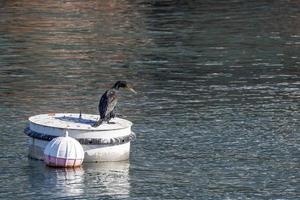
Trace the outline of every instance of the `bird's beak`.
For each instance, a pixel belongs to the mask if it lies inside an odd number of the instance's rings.
[[[134,93],[134,94],[138,94],[137,93],[133,88],[129,87],[128,89]]]

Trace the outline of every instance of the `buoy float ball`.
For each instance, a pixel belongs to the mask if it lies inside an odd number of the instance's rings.
[[[66,130],[66,136],[64,137],[57,137],[53,139],[49,142],[44,150],[44,161],[48,166],[61,167],[76,167],[81,165],[83,161],[84,157],[84,151],[81,145],[76,139],[69,137],[68,138],[68,133]]]

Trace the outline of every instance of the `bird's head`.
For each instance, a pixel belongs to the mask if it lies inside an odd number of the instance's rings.
[[[118,89],[122,87],[123,88],[127,89],[136,94],[137,93],[133,88],[131,84],[126,82],[127,81],[118,81],[114,84],[113,88],[116,89]]]

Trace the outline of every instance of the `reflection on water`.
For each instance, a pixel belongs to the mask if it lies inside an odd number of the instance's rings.
[[[67,196],[79,196],[83,194],[84,193],[82,185],[84,184],[84,178],[83,180],[84,171],[81,167],[77,168],[65,168],[67,169],[59,168],[51,168],[44,165],[46,167],[42,168],[41,174],[42,172],[44,176],[44,183],[45,187],[49,187],[55,190],[60,191],[57,196],[61,195],[62,197]]]
[[[127,79],[134,76],[125,65],[133,59],[135,48],[146,43],[145,38],[139,32],[143,27],[138,26],[140,15],[136,12],[131,12],[127,3],[123,0],[116,3],[109,1],[104,1],[100,3],[96,1],[83,2],[75,1],[62,2],[20,1],[16,2],[6,1],[0,12],[0,16],[3,20],[0,25],[0,39],[2,44],[0,48],[1,58],[1,77],[4,84],[12,78],[14,83],[1,85],[2,94],[16,100],[19,104],[25,104],[32,101],[36,101],[36,108],[42,112],[59,111],[57,107],[50,108],[48,103],[39,101],[46,98],[50,102],[61,102],[61,97],[64,97],[66,105],[70,103],[76,106],[72,111],[77,113],[80,109],[84,112],[92,111],[91,103],[85,100],[89,98],[94,99],[98,98],[99,89],[110,87],[113,80],[121,79],[128,75]],[[23,66],[30,66],[24,70]],[[64,91],[58,91],[57,87]]]
[[[104,163],[84,163],[84,168],[86,172],[85,178],[87,176],[86,183],[86,188],[85,192],[98,196],[109,196],[117,198],[124,198],[129,197],[130,186],[129,179],[129,162],[106,162]],[[95,185],[97,185],[98,190],[95,191]],[[88,187],[94,187],[91,189]]]
[[[244,199],[299,199],[299,163],[300,125],[299,121],[300,75],[299,45],[300,41],[300,5],[298,1],[290,0],[266,1],[219,0],[201,1],[128,1],[122,0],[84,1],[17,0],[13,1],[0,1],[0,173],[0,199],[46,199],[53,198],[100,199]],[[118,112],[134,123],[133,129],[137,134],[137,140],[132,144],[130,164],[104,165],[85,165],[77,171],[46,168],[42,162],[28,161],[26,137],[22,132],[27,125],[27,117],[37,114],[58,112],[98,114],[97,108],[100,95],[116,81],[121,79],[131,81],[139,94],[133,95],[121,90]]]
[[[28,175],[28,183],[31,187],[36,189],[40,193],[38,198],[43,198],[48,196],[49,198],[58,197],[58,198],[75,196],[82,196],[84,193],[84,187],[83,189],[84,181],[84,171],[82,167],[74,168],[55,168],[46,166],[42,161],[33,160],[29,159],[28,162],[29,166]]]
[[[129,181],[129,162],[116,162],[94,163],[84,163],[83,167],[73,168],[55,168],[46,166],[43,162],[33,160],[29,160],[29,164],[31,169],[28,177],[30,185],[35,189],[44,188],[42,195],[48,195],[49,198],[54,197],[66,198],[67,197],[77,198],[79,197],[83,198],[94,197],[109,197],[124,198],[129,197],[130,186]]]

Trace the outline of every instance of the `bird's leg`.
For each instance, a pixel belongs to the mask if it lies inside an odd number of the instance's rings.
[[[110,114],[110,118],[115,118],[116,116],[116,107],[115,107]]]
[[[110,122],[111,118],[110,117],[107,121],[107,124],[115,124],[115,122]]]
[[[111,119],[115,117],[116,113],[115,115],[115,109],[112,111],[111,112],[108,116],[107,120],[106,120],[108,124],[115,124],[115,122],[110,122]]]
[[[103,123],[103,120],[100,118],[98,121],[91,125],[93,127],[97,127]]]

